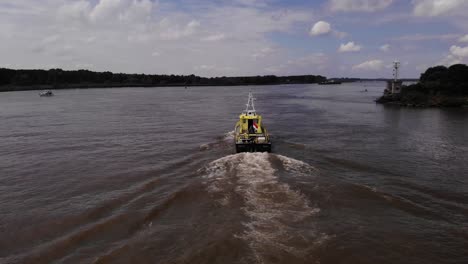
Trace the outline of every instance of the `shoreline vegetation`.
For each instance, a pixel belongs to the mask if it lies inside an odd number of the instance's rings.
[[[468,107],[468,66],[463,64],[456,64],[449,67],[439,66],[431,67],[421,74],[419,81],[415,84],[401,87],[401,93],[395,94],[387,94],[382,96],[375,101],[378,103],[392,105],[415,107]]]
[[[87,70],[77,70],[69,71],[60,69],[40,70],[8,69],[4,68],[0,68],[0,92],[13,91],[36,90],[52,90],[82,88],[108,88],[131,87],[202,86],[226,86],[251,85],[301,84],[316,83],[328,80],[325,76],[317,75],[274,76],[276,75],[238,77],[212,77],[210,78],[193,75],[162,75],[132,74],[105,72],[95,72]]]

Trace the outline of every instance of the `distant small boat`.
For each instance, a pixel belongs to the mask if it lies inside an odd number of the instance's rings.
[[[39,92],[39,96],[44,97],[48,97],[53,96],[55,95],[51,92],[53,91],[48,90],[40,93]]]
[[[317,83],[320,85],[337,85],[342,84],[342,82],[334,80],[329,80],[321,82]]]

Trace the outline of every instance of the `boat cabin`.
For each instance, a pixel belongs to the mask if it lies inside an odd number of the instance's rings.
[[[239,117],[240,122],[239,131],[237,131],[241,134],[247,133],[248,134],[261,134],[263,133],[262,128],[262,117],[254,112],[249,112],[245,113],[244,111]]]

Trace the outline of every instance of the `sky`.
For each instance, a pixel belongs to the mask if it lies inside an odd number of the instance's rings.
[[[333,77],[389,78],[392,73],[391,65],[394,60],[401,61],[401,77],[416,78],[429,67],[437,65],[450,65],[458,63],[468,63],[468,0],[225,0],[6,0],[0,0],[0,67],[19,69],[41,69],[60,68],[68,70],[83,69],[130,73],[165,74],[192,74],[209,77],[216,76],[285,75],[318,74]]]

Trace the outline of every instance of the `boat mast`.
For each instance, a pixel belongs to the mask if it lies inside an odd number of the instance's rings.
[[[252,94],[252,92],[249,92],[248,103],[247,101],[245,113],[248,114],[257,112],[256,111],[254,105],[254,101],[255,99]]]

